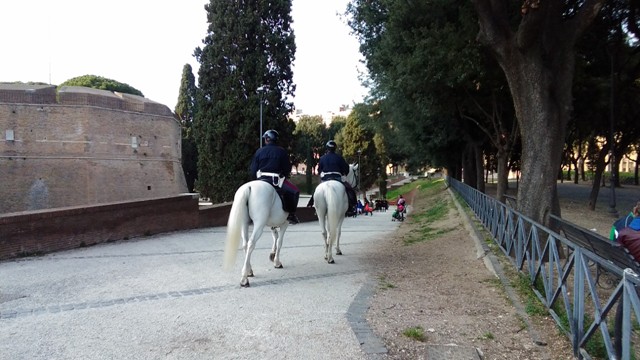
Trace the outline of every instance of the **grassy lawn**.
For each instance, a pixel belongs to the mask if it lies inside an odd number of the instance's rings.
[[[310,189],[307,183],[306,175],[302,174],[291,175],[290,181],[297,186],[300,191],[301,195],[312,195],[320,180],[318,175],[313,175],[311,180],[311,187]]]
[[[301,195],[312,195],[320,181],[319,176],[317,175],[312,175],[312,179],[310,187],[307,183],[306,176],[305,174],[292,174],[289,180],[299,188]],[[408,192],[407,189],[413,189],[416,185],[409,184],[393,191],[394,192],[388,191],[387,195],[387,199],[393,199],[397,198],[397,195],[402,194]],[[389,177],[392,183],[397,178],[397,176]],[[395,195],[390,196],[391,192]]]

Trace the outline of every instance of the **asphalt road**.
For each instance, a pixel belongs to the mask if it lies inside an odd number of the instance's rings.
[[[40,257],[0,262],[0,359],[319,359],[370,359],[386,351],[381,341],[375,337],[364,320],[364,314],[376,281],[362,263],[368,249],[389,237],[400,223],[392,221],[390,212],[346,219],[343,227],[342,256],[335,256],[336,264],[327,264],[323,258],[323,245],[317,221],[288,227],[281,256],[284,269],[275,269],[268,258],[271,245],[270,231],[264,232],[251,259],[255,275],[249,288],[239,288],[242,250],[232,272],[221,270],[226,228],[211,228],[165,234],[56,253]]]
[[[640,187],[636,185],[625,185],[615,189],[616,209],[621,216],[630,212],[637,202],[640,201]],[[587,182],[576,184],[566,181],[562,183],[558,183],[558,194],[560,198],[573,200],[571,201],[589,203],[589,198],[592,188],[592,184]],[[596,204],[596,210],[605,212],[609,210],[611,203],[612,195],[611,188],[608,186],[599,188],[598,197]]]

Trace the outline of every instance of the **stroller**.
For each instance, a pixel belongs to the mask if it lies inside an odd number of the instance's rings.
[[[399,204],[394,212],[393,211],[392,217],[392,221],[397,221],[395,220],[402,221],[404,220],[404,214],[406,211],[405,207],[403,204]]]

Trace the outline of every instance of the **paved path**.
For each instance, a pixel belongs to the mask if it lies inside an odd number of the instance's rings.
[[[211,228],[166,234],[57,253],[45,256],[0,263],[0,359],[351,359],[370,359],[386,351],[380,339],[375,337],[364,320],[364,314],[376,282],[362,264],[365,249],[389,237],[400,223],[391,221],[389,213],[377,213],[372,217],[347,218],[343,227],[342,256],[335,257],[336,264],[330,265],[323,260],[323,247],[317,222],[299,224],[288,228],[281,254],[284,269],[274,269],[268,259],[271,243],[270,233],[263,234],[251,259],[256,277],[250,279],[252,288],[240,288],[240,251],[233,272],[224,272],[221,267],[224,245],[225,228]]]

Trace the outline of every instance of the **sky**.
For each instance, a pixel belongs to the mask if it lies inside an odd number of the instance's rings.
[[[41,82],[57,85],[69,79],[84,75],[97,75],[127,84],[141,91],[145,97],[174,109],[177,100],[183,66],[189,62],[197,79],[198,64],[193,56],[194,49],[202,44],[207,28],[205,5],[209,1],[195,0],[166,1],[148,0],[121,0],[99,1],[75,0],[14,0],[1,2],[0,14],[0,82],[27,81]],[[359,75],[363,68],[356,38],[349,34],[349,28],[338,15],[343,13],[349,0],[293,0],[292,13],[297,49],[293,69],[297,89],[293,100],[296,108],[305,114],[318,115],[337,110],[340,105],[361,102],[368,91],[360,84]]]

